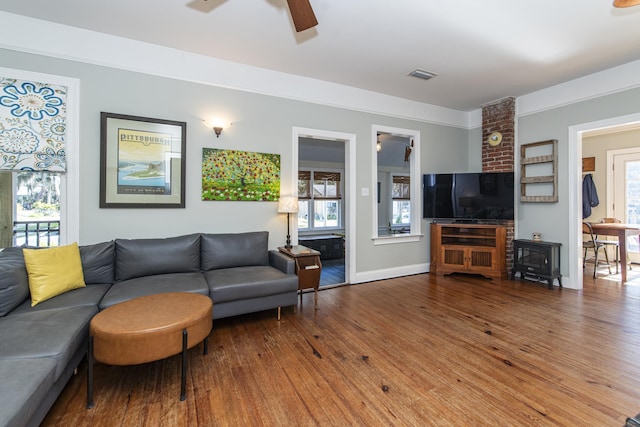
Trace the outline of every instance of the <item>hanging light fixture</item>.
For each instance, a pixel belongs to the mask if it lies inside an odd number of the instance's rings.
[[[613,6],[619,8],[625,8],[640,5],[640,0],[614,0],[613,2]]]

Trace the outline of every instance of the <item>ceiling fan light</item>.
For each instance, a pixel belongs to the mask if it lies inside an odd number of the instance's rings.
[[[619,8],[625,8],[640,5],[640,0],[614,0],[613,2],[613,6]]]

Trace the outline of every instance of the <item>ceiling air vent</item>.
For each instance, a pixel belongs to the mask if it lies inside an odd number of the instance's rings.
[[[428,80],[436,76],[437,76],[437,74],[429,71],[418,68],[409,73],[408,75],[426,80]]]

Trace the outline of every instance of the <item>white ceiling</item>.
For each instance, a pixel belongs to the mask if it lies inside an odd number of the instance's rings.
[[[489,102],[508,96],[517,96],[640,59],[640,6],[624,9],[613,8],[610,0],[392,0],[310,0],[320,25],[296,35],[285,0],[113,0],[97,2],[84,0],[0,0],[0,10],[260,67],[324,80],[462,111],[472,111]],[[418,67],[437,73],[434,79],[426,82],[406,75]]]

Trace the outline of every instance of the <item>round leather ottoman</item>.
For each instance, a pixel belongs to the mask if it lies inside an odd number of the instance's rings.
[[[93,360],[112,365],[133,365],[160,360],[182,352],[182,371],[181,400],[185,400],[185,391],[186,351],[205,340],[205,354],[207,350],[207,338],[212,328],[212,302],[209,297],[199,294],[177,292],[156,294],[137,298],[111,306],[94,316],[90,324],[88,384],[87,407],[92,407]]]

